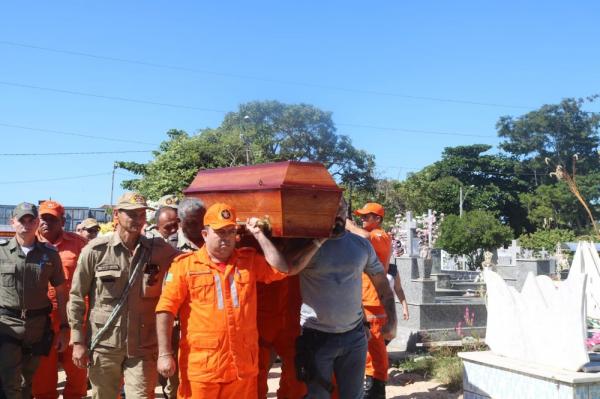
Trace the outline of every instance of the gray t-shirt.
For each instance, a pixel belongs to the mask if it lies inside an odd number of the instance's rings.
[[[379,273],[384,273],[384,269],[369,241],[357,235],[347,232],[341,236],[329,239],[325,242],[307,266],[300,274],[301,293],[303,301],[301,309],[301,323],[303,327],[331,333],[340,333],[352,330],[362,321],[362,272],[372,275]]]

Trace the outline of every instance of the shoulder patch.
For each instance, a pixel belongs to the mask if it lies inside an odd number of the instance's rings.
[[[46,243],[45,241],[44,246],[47,248],[56,252],[58,252],[58,249],[53,245],[47,242]]]
[[[88,245],[94,248],[99,246],[106,245],[109,241],[112,235],[113,234],[109,234],[102,236],[98,236],[98,237],[88,242]]]

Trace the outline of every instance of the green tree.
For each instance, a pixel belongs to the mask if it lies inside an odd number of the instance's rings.
[[[475,266],[475,258],[478,250],[480,249],[492,251],[503,245],[507,245],[511,240],[513,236],[511,229],[507,226],[503,225],[493,213],[487,211],[475,210],[476,211],[465,212],[462,217],[451,215],[446,216],[440,226],[439,238],[436,242],[436,246],[443,249],[453,255],[466,255],[469,259],[469,264],[473,269]]]
[[[527,211],[527,216],[531,223],[538,229],[559,228],[574,230],[577,234],[584,234],[589,230],[591,223],[585,210],[570,191],[565,182],[559,181],[552,184],[544,184],[537,187],[530,193],[521,193],[520,198]],[[575,178],[580,191],[590,206],[593,213],[598,215],[600,200],[600,173],[597,172]]]
[[[572,175],[571,159],[574,154],[578,154],[580,160],[577,167],[583,175],[591,171],[598,170],[600,163],[596,150],[599,144],[598,129],[600,125],[600,113],[588,112],[583,109],[585,102],[593,102],[598,96],[593,96],[586,99],[566,98],[558,104],[545,105],[520,117],[504,116],[500,118],[496,125],[499,136],[506,139],[500,145],[501,149],[523,162],[526,171],[531,174],[530,181],[535,184],[544,183],[553,183],[547,175],[554,168],[546,166],[545,158],[551,159],[553,163],[563,165]]]
[[[544,249],[548,251],[553,251],[557,243],[571,242],[576,240],[576,235],[572,230],[560,229],[549,229],[547,230],[541,229],[533,233],[525,234],[519,237],[519,245],[524,248],[536,250],[540,251],[540,250]]]
[[[382,204],[385,210],[384,227],[391,227],[395,222],[395,216],[406,210],[405,203],[398,189],[401,183],[397,180],[385,179],[377,179],[374,190],[358,189],[342,185],[345,190],[345,196],[348,201],[351,208],[355,210],[361,207],[368,202],[376,202]]]
[[[526,212],[519,200],[519,194],[528,190],[527,182],[521,179],[519,172],[519,162],[502,154],[485,154],[493,147],[485,144],[476,144],[467,146],[448,147],[444,149],[441,160],[408,177],[401,185],[399,190],[407,208],[423,214],[428,209],[434,209],[445,214],[459,214],[459,190],[462,185],[464,196],[463,210],[479,209],[488,211],[507,222],[517,234],[531,229],[526,216]]]
[[[323,163],[340,183],[353,186],[360,190],[373,190],[376,182],[374,175],[374,157],[362,150],[356,149],[347,136],[337,134],[330,113],[306,104],[284,104],[274,101],[243,103],[237,112],[228,113],[219,127],[215,129],[204,129],[194,136],[178,129],[167,132],[168,137],[154,153],[154,159],[147,163],[121,162],[117,165],[136,174],[141,177],[123,182],[123,188],[139,191],[150,198],[156,199],[167,193],[179,193],[190,184],[199,169],[235,166],[239,165],[290,160],[314,161]]]

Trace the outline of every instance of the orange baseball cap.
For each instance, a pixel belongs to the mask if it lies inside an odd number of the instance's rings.
[[[204,226],[210,226],[213,230],[217,230],[227,226],[233,226],[237,225],[236,220],[236,212],[234,208],[227,204],[223,203],[215,203],[208,208],[204,217]]]
[[[356,215],[365,215],[371,213],[375,214],[382,217],[383,219],[385,212],[383,206],[377,203],[366,203],[363,207],[359,209],[354,211],[355,216]]]
[[[39,207],[39,212],[40,216],[46,214],[50,214],[54,216],[59,218],[64,216],[64,208],[59,202],[48,200],[41,203]]]

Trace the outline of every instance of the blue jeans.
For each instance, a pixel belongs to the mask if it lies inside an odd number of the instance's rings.
[[[367,341],[364,328],[361,323],[359,326],[348,332],[336,334],[320,332],[313,330],[309,332],[319,334],[323,340],[315,353],[315,367],[321,377],[330,382],[334,373],[340,399],[361,399],[363,395],[363,386],[367,347]],[[308,398],[318,398],[329,399],[330,395],[323,385],[316,381],[312,381],[308,384]]]

